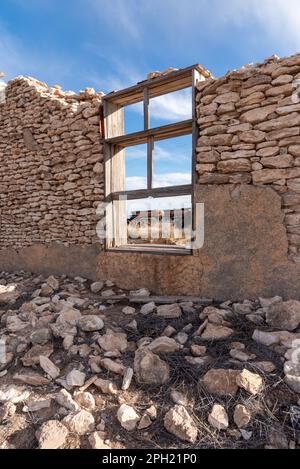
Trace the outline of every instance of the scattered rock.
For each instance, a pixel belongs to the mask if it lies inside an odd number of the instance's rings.
[[[124,391],[128,390],[129,388],[133,377],[134,371],[132,368],[129,367],[125,369],[123,378],[122,389]]]
[[[53,290],[58,290],[59,288],[59,281],[53,276],[49,276],[47,280],[46,281],[47,285],[49,285],[49,287]]]
[[[181,317],[182,313],[180,306],[177,304],[172,304],[170,305],[162,305],[157,307],[157,315],[164,318],[170,319],[177,318]]]
[[[201,335],[202,340],[219,340],[224,339],[229,337],[234,333],[233,329],[229,328],[225,326],[220,326],[208,323],[204,331]]]
[[[124,371],[125,368],[123,364],[119,363],[108,358],[104,358],[106,359],[101,360],[101,364],[105,369],[114,373],[123,375]]]
[[[30,391],[24,387],[20,386],[18,386],[11,384],[13,385],[5,386],[1,386],[0,393],[0,402],[4,403],[9,402],[15,404],[26,401],[26,400],[30,395]]]
[[[142,430],[148,428],[152,423],[152,421],[148,414],[144,414],[141,419],[138,425],[138,430]]]
[[[145,288],[140,288],[142,289],[130,291],[130,296],[135,297],[149,297],[151,293],[150,292],[149,290]]]
[[[136,309],[132,307],[128,306],[126,308],[125,306],[122,310],[122,312],[126,315],[134,315],[136,313]]]
[[[244,389],[250,393],[250,394],[255,395],[259,394],[262,390],[263,388],[263,380],[261,376],[244,369],[242,372],[237,375],[236,381],[238,386]]]
[[[77,392],[74,394],[74,398],[78,405],[86,410],[91,411],[93,411],[95,409],[96,405],[95,400],[93,396],[90,392]]]
[[[104,282],[99,281],[97,282],[92,283],[90,288],[93,294],[94,292],[95,294],[100,292],[104,286]]]
[[[207,391],[213,394],[220,396],[234,396],[238,390],[238,386],[236,381],[239,371],[235,370],[225,369],[210,369],[204,376],[201,382]]]
[[[231,357],[237,360],[242,362],[246,362],[248,361],[256,358],[256,356],[252,354],[250,355],[240,350],[234,349],[233,349],[229,351]]]
[[[48,358],[44,356],[40,356],[39,358],[41,367],[47,375],[49,375],[52,379],[56,379],[60,374],[60,369]]]
[[[250,423],[251,419],[251,413],[247,407],[243,405],[238,404],[235,408],[234,413],[234,421],[238,428],[243,428],[247,426]]]
[[[35,331],[31,334],[30,339],[33,344],[44,345],[48,343],[51,338],[51,334],[48,328],[43,328]]]
[[[276,369],[276,365],[274,365],[274,363],[267,361],[263,361],[261,362],[257,362],[253,363],[253,365],[263,372],[266,373],[271,373],[275,371]]]
[[[5,402],[0,408],[0,424],[11,417],[13,417],[15,413],[17,408],[16,407],[12,402]]]
[[[148,347],[148,349],[152,351],[154,353],[173,353],[178,352],[181,348],[179,344],[174,339],[166,337],[159,337],[151,342]]]
[[[104,324],[103,320],[99,317],[95,315],[85,315],[80,318],[78,322],[78,325],[82,331],[87,332],[92,332],[101,330],[104,326]]]
[[[293,331],[299,326],[300,322],[300,301],[291,300],[286,302],[277,302],[274,304],[270,305],[266,313],[266,320],[269,325],[275,328],[289,331]]]
[[[20,373],[16,373],[13,377],[13,379],[22,383],[27,384],[33,386],[44,386],[50,383],[49,379],[46,378],[37,373],[33,372],[21,371]]]
[[[205,355],[207,350],[208,349],[204,346],[202,346],[195,344],[194,343],[191,347],[191,353],[196,357],[200,357]]]
[[[300,393],[300,364],[299,362],[287,361],[284,365],[285,380],[289,387],[293,390],[298,393]]]
[[[134,408],[126,404],[122,404],[118,410],[117,415],[117,417],[122,427],[126,429],[128,431],[132,431],[136,428],[137,424],[140,419],[139,415],[137,413]]]
[[[135,354],[134,365],[134,370],[138,381],[143,384],[151,384],[160,385],[164,384],[169,381],[170,374],[170,370],[168,364],[164,361],[157,355],[150,351],[142,348],[137,350]]]
[[[24,412],[35,412],[39,411],[43,409],[49,409],[51,406],[51,399],[44,399],[40,400],[28,400],[26,401],[26,405],[23,409]]]
[[[39,449],[56,449],[60,448],[65,444],[68,434],[68,430],[63,424],[56,420],[49,420],[43,424],[37,433],[37,437],[39,444]]]
[[[70,387],[75,387],[73,386],[79,387],[83,386],[85,381],[86,377],[85,373],[81,372],[78,370],[73,369],[71,372],[70,371],[66,377],[66,379],[67,385]]]
[[[118,390],[116,384],[111,381],[98,378],[94,383],[94,385],[100,389],[104,394],[117,394]]]
[[[140,312],[143,315],[147,315],[152,313],[156,310],[156,306],[154,302],[149,302],[151,303],[147,303],[142,306]]]
[[[98,340],[98,342],[101,348],[106,351],[117,351],[122,353],[126,351],[128,344],[127,340],[127,336],[125,333],[119,332],[115,332],[111,330],[107,330],[106,334],[102,335]]]
[[[175,436],[180,439],[191,443],[195,443],[197,439],[198,434],[198,430],[192,418],[189,414],[184,406],[180,405],[176,405],[167,412],[164,418],[164,425],[167,431]]]
[[[173,389],[170,394],[171,398],[174,403],[179,405],[186,406],[188,405],[188,400],[187,396],[182,393],[178,391]]]
[[[21,359],[24,366],[31,367],[29,366],[38,365],[40,362],[40,356],[43,356],[48,358],[53,352],[53,346],[51,345],[34,345]]]
[[[76,433],[79,435],[83,435],[94,430],[95,421],[93,415],[89,412],[83,409],[76,412],[70,414],[66,416],[63,420],[63,424],[68,428],[70,432]]]
[[[90,435],[89,435],[88,439],[92,449],[111,449],[111,447],[104,443],[103,434],[102,432],[98,431],[96,432],[94,432]]]
[[[229,424],[228,416],[226,410],[222,405],[216,404],[213,407],[211,412],[208,417],[208,420],[211,425],[218,430],[224,430],[228,428]]]
[[[11,304],[15,303],[18,298],[20,297],[21,293],[18,289],[16,285],[13,284],[3,285],[0,284],[0,303],[7,304]]]
[[[58,404],[72,411],[73,412],[75,412],[79,410],[79,406],[72,397],[70,393],[64,389],[61,389],[59,393],[57,393],[55,399]]]

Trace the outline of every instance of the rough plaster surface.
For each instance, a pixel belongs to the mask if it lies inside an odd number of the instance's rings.
[[[145,286],[159,294],[198,294],[219,299],[241,299],[249,297],[280,295],[296,298],[300,298],[300,265],[288,260],[287,255],[288,246],[280,198],[272,188],[262,188],[246,185],[239,186],[226,185],[222,186],[197,187],[197,201],[205,203],[205,240],[203,248],[190,257],[110,253],[100,253],[97,274],[99,278],[110,278],[125,288],[137,288]]]
[[[57,275],[81,276],[92,279],[95,278],[97,263],[97,255],[99,251],[98,245],[74,246],[67,247],[61,244],[51,244],[47,245],[37,244],[19,250],[7,249],[0,250],[0,270],[7,271],[15,271],[24,270],[47,275],[51,273]]]
[[[248,185],[200,186],[197,187],[196,201],[205,203],[205,240],[203,248],[190,256],[178,256],[100,252],[99,246],[67,247],[60,245],[37,245],[17,251],[9,250],[0,250],[0,269],[5,270],[27,269],[34,272],[59,274],[80,275],[93,279],[110,279],[122,288],[131,289],[147,287],[153,292],[159,294],[188,294],[212,297],[218,300],[228,299],[237,300],[251,297],[281,295],[286,298],[300,298],[300,265],[288,260],[287,255],[288,244],[283,219],[280,196],[271,188],[261,188]]]

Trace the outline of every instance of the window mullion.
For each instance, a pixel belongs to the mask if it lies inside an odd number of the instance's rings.
[[[153,152],[154,144],[153,137],[149,137],[147,140],[147,189],[151,191],[153,184]]]

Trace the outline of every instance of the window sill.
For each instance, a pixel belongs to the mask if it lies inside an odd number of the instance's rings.
[[[107,252],[134,253],[150,254],[163,255],[174,255],[187,256],[192,255],[192,250],[182,247],[167,246],[157,245],[126,245],[113,248],[106,248]]]

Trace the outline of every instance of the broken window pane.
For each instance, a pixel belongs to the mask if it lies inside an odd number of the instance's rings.
[[[125,155],[125,172],[126,176],[125,183],[125,190],[134,190],[143,189],[147,188],[147,144],[135,145],[137,146],[126,147],[124,151]]]
[[[192,220],[192,215],[191,196],[174,196],[172,197],[154,198],[150,197],[145,199],[131,200],[126,200],[127,226],[127,243],[133,245],[143,245],[147,244],[165,246],[183,247],[191,240]]]
[[[174,186],[191,184],[192,180],[191,171],[192,173],[192,136],[188,135],[159,141],[154,143],[153,160],[153,188]]]
[[[187,120],[192,118],[192,88],[187,88],[150,99],[150,104],[149,108],[150,112],[150,127],[153,128],[178,122]]]

